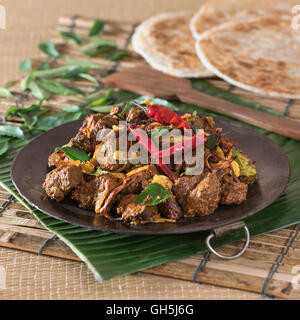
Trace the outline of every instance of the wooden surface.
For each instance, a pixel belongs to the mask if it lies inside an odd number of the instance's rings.
[[[291,282],[294,276],[291,269],[300,264],[300,244],[299,227],[296,226],[253,238],[245,255],[238,260],[225,262],[211,256],[204,269],[198,274],[197,281],[201,281],[202,285],[209,284],[226,287],[235,299],[234,292],[229,288],[242,289],[241,297],[245,291],[249,292],[249,298],[258,298],[260,295],[252,295],[251,292],[261,293],[265,283],[264,293],[283,298],[300,298],[300,290],[293,290]],[[53,237],[51,233],[44,229],[25,208],[18,203],[7,201],[10,195],[1,189],[0,194],[0,206],[4,204],[6,208],[4,209],[0,218],[0,246],[12,249],[17,249],[29,252],[37,253],[44,241]],[[202,254],[145,271],[144,274],[159,275],[164,281],[151,276],[154,282],[167,281],[168,278],[177,280],[179,286],[192,285],[191,281],[195,269],[203,259]],[[270,107],[275,110],[288,113],[291,118],[300,119],[300,108],[299,101],[295,101],[287,107],[287,101],[260,97],[236,88],[231,88],[234,92]],[[75,263],[79,260],[69,248],[59,240],[49,240],[41,254],[62,258]],[[116,40],[122,48],[126,47],[133,28],[131,24],[113,23],[108,36]],[[139,64],[144,65],[144,61],[134,54],[121,63],[110,65],[116,70]],[[61,97],[49,102],[47,106],[54,110],[58,110],[69,104],[77,102],[72,98]],[[85,33],[92,23],[90,19],[76,18],[75,30],[79,33]],[[230,254],[242,246],[242,241],[222,248],[221,253]],[[71,18],[61,18],[59,29],[70,29]],[[80,57],[77,50],[70,46],[66,46],[64,53]],[[5,110],[11,105],[10,101],[1,100],[1,111]],[[224,88],[229,88],[228,84],[218,80],[212,80],[214,84]],[[93,87],[82,81],[81,86],[87,87],[92,91]],[[62,41],[53,33],[54,41],[58,44]],[[23,102],[25,106],[33,101],[30,97]],[[160,297],[165,298],[170,297],[170,292],[163,295],[160,291]],[[45,60],[45,57],[39,57],[34,63],[38,63]],[[13,89],[18,94],[18,85]],[[7,290],[6,297],[11,298]],[[222,295],[213,297],[222,299]],[[193,285],[195,291],[198,285]],[[137,294],[135,298],[142,298]],[[136,281],[137,286],[142,285]],[[117,35],[114,30],[118,30]],[[194,295],[189,295],[190,299]],[[28,292],[30,287],[28,283]]]
[[[119,72],[115,72],[111,75],[103,79],[105,85],[131,91],[139,94],[166,99],[176,99],[182,102],[196,105],[217,113],[231,117],[269,131],[273,132],[295,139],[300,140],[300,126],[298,122],[288,118],[284,118],[250,108],[242,108],[241,105],[215,97],[192,89],[191,83],[189,79],[178,78],[164,74],[147,66],[138,66],[136,67],[127,69]]]

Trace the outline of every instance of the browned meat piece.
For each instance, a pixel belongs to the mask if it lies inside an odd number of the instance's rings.
[[[134,106],[130,109],[130,110],[126,118],[127,122],[135,124],[147,119],[147,116],[144,110],[138,107]]]
[[[110,115],[104,115],[98,114],[96,115],[89,115],[86,119],[83,125],[76,136],[76,137],[71,140],[70,143],[72,147],[76,147],[81,149],[87,153],[94,153],[96,146],[101,142],[97,140],[97,135],[100,130],[106,128],[112,129],[113,126],[118,126],[119,122],[117,117]]]
[[[80,207],[87,209],[94,209],[95,205],[96,184],[96,179],[93,180],[88,182],[84,181],[72,192],[72,199],[78,202]]]
[[[61,151],[57,151],[59,152],[55,152],[50,155],[48,159],[48,167],[51,168],[55,167],[56,165],[59,161],[62,161],[69,158]]]
[[[119,148],[120,141],[118,137],[115,142],[115,132],[112,132],[103,139],[104,141],[100,147],[97,151],[97,159],[101,166],[102,170],[114,172],[115,171],[125,171],[129,170],[132,166],[131,162],[127,160],[128,156],[125,152],[123,155]],[[131,143],[129,140],[127,150],[130,149]],[[124,162],[125,159],[125,164]]]
[[[160,219],[160,215],[159,214],[156,206],[150,207],[143,206],[135,203],[135,198],[136,200],[137,195],[131,194],[129,195],[123,196],[117,209],[117,213],[122,216],[122,220],[126,222],[128,222],[135,225],[140,225],[144,224],[149,223],[156,220],[156,219]]]
[[[97,134],[99,130],[104,128],[108,128],[112,129],[114,127],[112,126],[117,126],[119,125],[119,121],[117,117],[116,116],[108,115],[103,116],[105,117],[100,118],[96,125],[94,130],[91,130],[96,134]]]
[[[240,176],[239,179],[241,182],[248,184],[253,184],[258,178],[258,174],[255,175],[249,176]]]
[[[150,183],[151,183],[152,178],[156,175],[160,173],[159,172],[156,166],[157,165],[151,165],[147,167],[146,168],[145,166],[145,170],[139,171],[140,170],[144,168],[144,167],[141,167],[133,170],[137,170],[137,173],[130,176],[128,182],[126,186],[121,193],[124,194],[138,194],[143,191],[144,188]]]
[[[198,116],[194,118],[192,116],[192,120],[189,121],[191,125],[191,128],[195,131],[198,129],[204,129],[205,131],[206,132],[212,134],[218,133],[222,130],[218,128],[215,128],[215,123],[213,117],[209,116]]]
[[[76,147],[81,149],[86,152],[91,152],[93,148],[92,143],[92,141],[90,141],[90,133],[92,129],[93,131],[97,123],[103,116],[102,114],[98,114],[96,115],[88,115],[85,120],[82,126],[79,130],[76,136],[72,139],[71,138],[70,144],[72,147]]]
[[[167,126],[158,122],[152,122],[152,120],[148,120],[146,124],[145,124],[143,129],[147,131],[147,133],[151,133],[152,129],[153,130],[159,129],[162,128]]]
[[[45,191],[49,197],[59,202],[63,200],[66,195],[73,189],[77,187],[81,182],[83,178],[82,172],[80,167],[74,166],[65,166],[56,169],[47,174],[46,179],[43,185]]]
[[[118,179],[111,175],[107,174],[107,175],[98,176],[92,180],[88,182],[84,181],[73,191],[72,195],[72,199],[77,201],[81,207],[89,209],[95,208],[95,210],[101,208],[105,200],[110,192],[120,185]]]
[[[234,181],[232,177],[228,176],[225,176],[223,180],[222,188],[222,192],[221,203],[227,205],[236,204],[240,204],[246,200],[247,196],[248,189],[248,185],[239,181]]]
[[[122,107],[117,105],[118,106],[113,106],[111,110],[110,115],[118,115],[123,112],[121,111],[123,110]]]
[[[136,194],[130,194],[128,195],[120,196],[120,200],[116,211],[118,215],[122,216],[122,215],[125,211],[127,207],[130,203],[134,203],[134,202],[138,195]]]
[[[215,173],[208,173],[195,188],[191,191],[186,199],[185,199],[183,204],[184,214],[185,217],[201,216],[206,215],[212,213],[217,209],[221,196],[221,184]]]
[[[225,176],[231,173],[232,172],[231,168],[222,168],[224,169],[220,169],[216,171],[216,174],[219,180],[220,180],[221,182],[224,177]]]
[[[175,195],[176,195],[176,199],[179,204],[183,204],[184,200],[188,195],[201,180],[203,178],[201,174],[197,176],[185,176],[180,178],[176,180],[175,185],[174,185],[172,190]]]
[[[111,193],[119,186],[120,186],[120,182],[118,179],[111,175],[107,175],[103,176],[97,177],[97,190],[95,202],[95,209],[96,213],[100,213],[101,209],[104,207],[105,203],[104,203]],[[111,206],[111,203],[106,203],[106,206]]]
[[[178,219],[182,218],[182,212],[180,207],[177,202],[175,197],[173,195],[172,197],[168,199],[164,202],[158,205],[159,211],[166,217],[170,219],[176,220],[180,220]]]
[[[197,116],[193,122],[192,124],[192,128],[195,129],[203,129],[207,130],[211,129],[215,127],[215,123],[213,117],[209,116],[205,117],[206,116]]]

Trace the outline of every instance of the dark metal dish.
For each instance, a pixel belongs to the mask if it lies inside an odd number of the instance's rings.
[[[35,139],[20,152],[13,163],[12,172],[12,179],[20,194],[32,205],[44,213],[63,221],[76,225],[103,231],[109,231],[123,233],[148,234],[173,234],[188,233],[209,230],[241,220],[265,208],[277,199],[285,189],[289,181],[290,173],[289,161],[282,150],[266,136],[236,122],[216,117],[216,126],[229,133],[229,137],[238,143],[240,148],[251,158],[256,160],[256,167],[259,174],[259,180],[249,187],[247,200],[239,205],[221,206],[212,214],[207,216],[180,220],[174,224],[170,223],[162,224],[149,224],[141,226],[133,226],[127,225],[120,221],[110,221],[89,210],[82,209],[70,202],[57,203],[45,197],[44,191],[41,187],[48,171],[47,164],[48,157],[58,145],[63,145],[73,137],[81,126],[82,120],[72,122],[51,130]]]

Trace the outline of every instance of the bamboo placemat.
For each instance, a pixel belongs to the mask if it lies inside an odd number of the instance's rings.
[[[265,295],[283,298],[300,298],[300,291],[293,288],[292,281],[295,276],[292,272],[294,266],[300,265],[300,246],[299,225],[253,238],[246,253],[238,260],[225,262],[208,255],[199,255],[144,271],[145,273],[189,281],[195,280],[204,283],[256,292]],[[78,261],[80,260],[66,245],[59,240],[54,239],[52,234],[43,228],[25,208],[14,200],[7,192],[1,189],[0,194],[2,209],[0,207],[0,246]],[[225,88],[239,95],[260,103],[287,116],[296,120],[300,120],[300,101],[288,101],[284,99],[277,99],[265,98],[233,87],[220,80],[212,79],[212,83],[219,87]],[[119,48],[131,50],[130,40],[137,24],[114,22],[110,20],[105,36],[113,40],[118,44]],[[58,30],[74,31],[85,36],[93,23],[93,19],[74,16],[72,17],[62,17],[59,21]],[[99,58],[93,58],[94,61],[102,64],[109,68],[111,72],[146,63],[133,52],[129,57],[119,62],[109,62]],[[54,32],[52,40],[63,53],[74,58],[84,58],[75,47],[62,41]],[[73,98],[57,97],[46,102],[45,106],[54,110],[59,110],[70,104],[76,104],[77,100]],[[20,93],[17,85],[11,89],[19,98],[19,104],[30,105],[34,100],[28,95]],[[221,252],[225,254],[231,254],[243,245],[241,241],[222,248]],[[4,111],[11,105],[10,101],[2,100],[0,111]],[[96,88],[83,81],[79,84],[92,92]],[[45,61],[45,57],[40,57],[34,60],[35,66]],[[59,65],[61,61],[51,60],[52,65]],[[199,265],[202,267],[197,274],[195,270]]]

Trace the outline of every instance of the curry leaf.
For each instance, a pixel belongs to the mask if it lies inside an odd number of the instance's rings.
[[[62,66],[64,67],[60,67],[52,69],[47,69],[39,70],[34,72],[34,77],[37,78],[43,79],[52,78],[56,78],[64,76],[67,73],[71,70],[74,69],[74,66]]]
[[[40,100],[43,99],[47,99],[51,97],[51,92],[39,85],[35,80],[31,80],[28,85],[28,88],[31,92],[33,96]]]
[[[83,38],[80,34],[76,34],[71,32],[61,31],[59,31],[59,33],[64,39],[71,40],[77,44],[79,45],[83,42]]]
[[[16,126],[8,125],[4,126],[0,126],[0,136],[6,136],[18,138],[23,139],[24,137],[24,133],[22,129]]]
[[[91,61],[78,59],[74,59],[67,56],[64,57],[65,60],[68,64],[69,65],[77,67],[86,67],[90,69],[90,70],[94,69],[98,69],[102,66],[97,63]]]
[[[102,34],[104,31],[105,27],[107,23],[106,21],[100,20],[98,19],[94,21],[94,23],[89,32],[89,36],[93,36]]]
[[[50,110],[45,109],[41,110],[41,106],[45,100],[41,100],[38,104],[34,104],[28,107],[24,108],[20,108],[16,106],[13,106],[9,108],[6,112],[6,116],[18,117],[24,120],[24,125],[27,129],[31,130],[34,127],[38,120],[40,116],[41,116]]]
[[[81,149],[67,146],[63,147],[61,147],[60,150],[61,150],[71,159],[75,161],[79,161],[78,160],[81,162],[88,161],[90,160],[90,157],[83,151]]]
[[[91,70],[87,67],[77,66],[79,67],[70,68],[70,69],[63,77],[63,79],[67,79],[74,80],[78,79],[80,76],[80,74],[87,73]]]
[[[47,61],[43,63],[39,66],[38,70],[49,70],[50,68],[50,63]]]
[[[0,156],[4,155],[8,150],[9,146],[9,145],[8,141],[2,141],[4,142],[0,142]]]
[[[76,105],[72,105],[65,107],[63,110],[63,111],[71,113],[78,112],[82,109],[78,106]]]
[[[114,61],[118,61],[119,60],[125,56],[129,55],[129,52],[125,50],[122,50],[118,51],[110,53],[106,56],[106,60]]]
[[[30,83],[33,79],[33,73],[29,73],[26,77],[23,78],[20,84],[20,87],[22,91],[26,91],[24,90],[28,89]]]
[[[213,150],[218,144],[219,146],[220,140],[220,139],[219,135],[215,134],[213,134],[207,137],[206,147],[210,149],[211,150]]]
[[[80,50],[82,53],[88,56],[94,56],[107,51],[114,50],[117,46],[115,42],[111,40],[107,39],[98,38],[92,42],[82,47]]]
[[[18,82],[17,80],[13,80],[11,81],[10,81],[6,83],[5,83],[3,87],[7,89],[14,85]]]
[[[80,72],[79,77],[95,84],[99,84],[98,83],[97,79],[90,75],[91,74],[85,73],[81,73]]]
[[[135,200],[136,204],[139,204],[145,206],[154,206],[159,204],[165,201],[171,197],[171,194],[168,189],[167,189],[160,184],[156,183],[153,183],[148,185],[145,189]]]
[[[68,122],[80,119],[83,115],[83,112],[79,106],[67,106],[63,111],[54,113],[41,119],[37,122],[36,126],[39,130],[46,131],[53,128],[61,125]]]
[[[0,88],[0,98],[9,98],[7,99],[13,98],[13,94],[6,88]]]
[[[62,57],[61,56],[61,55],[57,50],[54,44],[51,40],[49,40],[44,42],[43,42],[38,45],[39,49],[46,54],[51,57],[58,58]]]
[[[54,94],[68,96],[81,94],[79,95],[85,95],[85,93],[79,89],[77,88],[71,87],[61,83],[49,80],[44,80],[44,79],[39,81],[39,84],[41,87],[49,92]]]
[[[93,112],[107,114],[105,113],[110,113],[112,108],[112,106],[100,106],[96,107],[93,107],[89,109],[93,111]]]
[[[43,118],[37,122],[37,128],[41,130],[42,131],[46,131],[61,125],[64,124],[64,120],[59,118],[55,116],[50,116]]]
[[[32,69],[32,65],[31,58],[29,58],[27,59],[21,63],[19,67],[20,71],[24,72],[29,71]]]
[[[97,100],[91,103],[92,108],[93,107],[102,106],[106,104],[108,100],[111,96],[113,92],[113,89],[111,88],[109,88],[106,93],[105,96],[104,96]]]

